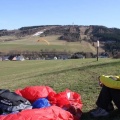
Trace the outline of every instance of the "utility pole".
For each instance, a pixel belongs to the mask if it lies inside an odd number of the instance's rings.
[[[97,42],[97,60],[98,62],[99,52],[99,39]]]

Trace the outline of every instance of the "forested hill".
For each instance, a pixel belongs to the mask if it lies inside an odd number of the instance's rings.
[[[60,35],[59,40],[65,40],[69,42],[73,42],[80,41],[80,42],[84,40],[93,43],[91,42],[96,42],[98,40],[103,43],[106,50],[110,51],[115,50],[120,51],[120,29],[116,28],[108,28],[104,26],[90,25],[91,26],[68,25],[63,25],[65,26],[59,25],[44,25],[40,26],[34,26],[22,27],[18,29],[14,30],[9,30],[3,29],[5,30],[0,30],[0,36],[5,36],[14,35],[20,38],[21,37],[29,35],[32,35],[38,32],[40,32],[39,36],[40,34],[41,38],[42,36],[55,35]]]

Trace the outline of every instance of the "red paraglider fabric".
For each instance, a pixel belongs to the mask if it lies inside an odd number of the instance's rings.
[[[48,86],[29,86],[23,89],[17,89],[15,92],[28,100],[32,103],[41,98],[47,98],[51,106],[43,108],[38,108],[26,110],[20,111],[22,112],[7,114],[9,115],[0,115],[0,120],[80,120],[82,113],[81,108],[82,110],[82,103],[80,94],[79,94],[76,92],[70,91],[72,90],[66,89],[65,91],[57,93],[50,87]]]
[[[19,89],[15,91],[16,93],[22,96],[31,102],[33,102],[40,98],[44,98],[47,97],[50,92],[56,93],[51,87],[47,86],[29,86],[27,87],[23,88],[25,89]]]
[[[48,96],[48,99],[52,105],[55,105],[60,107],[68,111],[73,114],[76,119],[77,120],[77,119],[80,120],[82,113],[81,108],[82,110],[82,105],[83,105],[82,103],[80,94],[79,94],[75,92],[71,92],[73,91],[67,89],[64,91],[56,94],[51,92]]]
[[[74,120],[74,119],[71,113],[60,108],[61,107],[54,106],[52,106],[50,107],[38,109],[24,110],[18,113],[11,114],[7,115],[2,115],[0,116],[0,120]]]

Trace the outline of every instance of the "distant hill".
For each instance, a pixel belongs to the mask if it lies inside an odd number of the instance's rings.
[[[57,39],[62,40],[64,40],[68,42],[80,42],[85,41],[91,43],[94,47],[94,43],[98,40],[103,44],[103,49],[106,51],[120,51],[120,29],[116,28],[108,28],[104,26],[100,26],[94,25],[87,26],[71,25],[63,25],[65,26],[59,25],[45,25],[41,26],[34,26],[22,27],[18,29],[14,30],[5,30],[7,29],[0,30],[0,37],[5,36],[17,36],[15,37],[19,38],[31,35],[39,35],[41,37],[53,35],[57,35],[61,36]],[[11,38],[10,40],[12,40]]]

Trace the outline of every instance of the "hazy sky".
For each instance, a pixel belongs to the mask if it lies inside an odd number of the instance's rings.
[[[120,28],[120,0],[0,0],[0,29],[17,29],[21,27],[27,26],[46,25],[73,25],[71,24],[80,25],[102,25],[108,27],[115,27]]]

